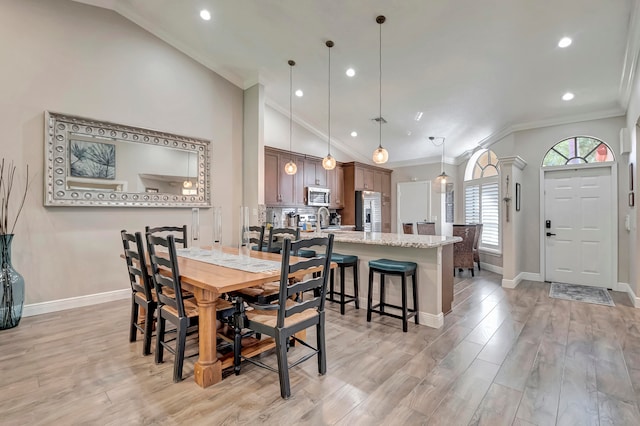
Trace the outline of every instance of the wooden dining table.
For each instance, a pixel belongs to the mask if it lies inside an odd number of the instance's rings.
[[[222,381],[222,370],[233,365],[233,356],[228,356],[222,359],[218,359],[217,348],[216,305],[221,295],[226,293],[275,281],[279,281],[281,270],[257,273],[244,271],[216,265],[184,257],[178,255],[178,264],[182,287],[194,293],[199,311],[199,355],[194,368],[195,383],[204,388]],[[263,339],[247,346],[243,345],[243,356],[250,357],[276,346],[272,339]],[[281,254],[253,251],[250,257],[281,262]],[[291,274],[289,278],[301,278],[305,275],[322,270],[318,267],[304,270]],[[237,254],[239,250],[225,247],[222,251],[229,254]],[[292,257],[292,262],[305,259]],[[338,266],[332,262],[332,268]]]

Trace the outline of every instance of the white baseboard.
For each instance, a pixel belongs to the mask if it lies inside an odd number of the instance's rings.
[[[419,321],[421,325],[425,325],[429,327],[436,328],[441,328],[444,324],[444,314],[440,313],[436,315],[423,312],[419,312]]]
[[[636,296],[633,290],[628,283],[618,283],[617,286],[618,286],[617,291],[621,291],[627,293],[632,304],[635,308],[640,308],[640,297]]]
[[[27,317],[70,309],[98,304],[118,300],[126,299],[131,297],[131,289],[125,289],[107,292],[89,295],[75,297],[25,305],[23,312],[23,317]]]
[[[524,280],[534,281],[538,282],[542,282],[541,274],[537,273],[525,272],[521,272],[512,280],[503,278],[502,283],[502,287],[511,289],[516,288],[519,283]]]
[[[521,279],[524,280],[532,281],[537,282],[542,282],[544,281],[540,273],[524,272],[522,272],[518,275],[522,275]]]
[[[481,262],[481,266],[482,270],[486,270],[492,272],[502,275],[503,271],[503,269],[502,267],[486,263]]]
[[[522,273],[520,273],[513,279],[507,279],[503,278],[502,281],[502,287],[505,288],[512,289],[516,288],[522,279]]]

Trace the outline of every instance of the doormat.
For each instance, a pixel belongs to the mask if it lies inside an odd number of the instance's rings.
[[[553,298],[590,303],[609,306],[615,306],[615,305],[607,289],[596,287],[569,284],[552,282],[551,285],[549,296]]]

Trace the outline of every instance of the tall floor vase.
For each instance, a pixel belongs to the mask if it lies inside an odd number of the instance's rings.
[[[9,329],[17,326],[21,319],[23,307],[25,286],[23,277],[13,268],[11,260],[11,245],[14,235],[12,234],[0,234],[0,286],[2,290],[0,302],[0,330]]]

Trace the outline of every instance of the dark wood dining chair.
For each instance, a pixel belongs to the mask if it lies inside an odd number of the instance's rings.
[[[416,225],[417,230],[417,234],[422,235],[436,235],[435,222],[417,222]]]
[[[183,298],[175,244],[175,238],[172,234],[164,238],[147,232],[146,236],[151,268],[151,274],[158,300],[155,363],[163,363],[164,348],[174,354],[174,364],[173,381],[178,382],[182,380],[182,373],[186,340],[188,330],[198,325],[198,307],[194,301]],[[166,324],[167,320],[176,327],[176,338],[167,340]],[[156,247],[162,247],[167,253],[158,254]],[[171,347],[170,343],[175,340],[175,346]]]
[[[145,226],[145,234],[152,234],[156,236],[160,235],[166,237],[171,234],[174,235],[174,239],[175,243],[181,244],[183,248],[188,248],[187,224],[182,226],[165,226],[155,227]]]
[[[479,223],[480,224],[476,224],[476,231],[474,239],[473,254],[474,260],[477,264],[479,272],[481,270],[479,252],[479,247],[481,240],[482,236],[483,224]]]
[[[282,249],[283,242],[285,238],[289,238],[295,241],[299,239],[299,229],[285,228],[271,228],[269,234],[267,249],[266,251],[273,253],[280,253]]]
[[[236,374],[240,374],[242,341],[242,330],[246,328],[275,339],[278,368],[275,369],[255,359],[247,358],[245,360],[278,373],[282,398],[287,399],[291,396],[289,369],[316,355],[318,363],[318,373],[323,376],[326,372],[325,311],[325,298],[330,267],[334,234],[327,236],[292,242],[288,237],[284,241],[281,268],[279,297],[277,303],[269,304],[250,304],[253,310],[245,310],[242,298],[237,298],[236,325],[234,344],[234,368]],[[290,338],[313,351],[290,364],[288,362],[287,351]],[[323,251],[323,255],[292,263],[290,254],[312,246]],[[316,327],[316,348],[299,339],[293,335],[312,326]],[[320,272],[306,275],[307,279],[290,284],[289,275],[313,267],[320,267]],[[292,301],[292,296],[304,292],[313,293],[313,298],[300,302]]]
[[[403,233],[406,234],[413,234],[413,223],[404,223],[402,224],[403,228]]]
[[[122,230],[121,235],[128,274],[132,291],[131,302],[131,315],[129,337],[130,342],[136,341],[137,333],[139,330],[143,335],[143,355],[150,355],[153,327],[157,305],[157,300],[152,287],[151,279],[148,272],[142,234],[138,232],[134,234],[127,233],[126,230]],[[141,306],[144,310],[144,321],[141,325],[139,322],[139,309]]]
[[[249,240],[250,248],[255,251],[266,251],[267,248],[264,241],[265,226],[250,226],[249,229],[250,236]]]
[[[463,241],[454,243],[454,276],[455,274],[455,269],[468,269],[474,277],[474,266],[473,247],[476,230],[476,225],[453,225],[453,236],[461,237]]]

